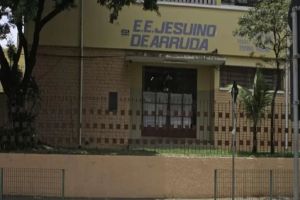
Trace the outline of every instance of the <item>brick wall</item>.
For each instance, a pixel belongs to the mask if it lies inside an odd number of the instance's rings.
[[[107,143],[116,144],[123,143],[128,134],[126,127],[129,118],[125,116],[128,105],[127,97],[129,97],[128,75],[124,63],[124,53],[121,51],[108,51],[96,49],[85,49],[84,55],[83,86],[83,115],[82,132],[83,144],[92,147],[98,144]],[[34,73],[42,92],[42,106],[37,125],[41,140],[52,145],[76,146],[78,142],[80,75],[80,57],[79,48],[40,47],[37,65]],[[118,110],[119,114],[108,112],[108,92],[118,92]]]
[[[37,131],[42,141],[52,145],[57,144],[70,145],[78,140],[77,135],[78,135],[79,109],[79,72],[80,68],[79,49],[73,48],[40,47],[39,49],[37,63],[34,71],[34,75],[40,87],[41,91],[42,105],[37,121]]]
[[[132,83],[133,76],[140,76],[142,72],[136,73],[132,73],[133,66],[127,66],[125,59],[126,52],[121,50],[110,50],[102,49],[88,48],[84,50],[84,56],[83,60],[84,64],[83,77],[82,141],[84,146],[92,147],[122,146],[128,144],[128,138],[140,138],[142,109],[142,103],[140,91],[131,90],[133,88],[139,88],[141,91],[141,86],[135,85],[141,82]],[[79,102],[80,80],[80,53],[78,48],[48,47],[40,47],[37,65],[35,69],[35,75],[42,92],[42,108],[37,123],[37,128],[41,140],[52,145],[65,146],[77,146],[79,139]],[[197,139],[209,141],[213,140],[216,146],[227,148],[231,145],[231,130],[232,130],[230,94],[228,91],[221,91],[216,84],[213,94],[215,102],[200,98],[197,107]],[[251,121],[240,109],[238,117],[238,140],[239,149],[251,150],[252,142],[252,128]],[[284,94],[278,94],[275,119],[275,143],[279,149],[284,146],[285,138],[285,131],[284,99]],[[269,147],[270,119],[267,112],[259,126],[258,137],[260,151],[267,151]],[[108,110],[108,96],[109,92],[118,92],[118,109],[115,113]],[[288,134],[289,140],[291,140],[291,128],[288,128]],[[289,121],[289,127],[291,127],[291,121]],[[142,66],[136,66],[137,69]],[[217,75],[214,79],[218,79]]]
[[[83,54],[87,55],[84,59],[84,71],[83,78],[84,76],[83,93],[83,136],[85,143],[92,147],[109,144],[117,145],[124,144],[129,133],[128,129],[129,119],[128,110],[130,106],[128,99],[130,95],[130,91],[128,71],[125,62],[125,53],[122,51],[114,51],[94,49],[86,49]],[[117,92],[118,94],[117,112],[108,112],[108,98],[109,92]]]
[[[232,127],[232,114],[231,97],[229,91],[224,91],[217,89],[215,92],[215,100],[216,102],[214,108],[214,139],[215,143],[218,147],[227,148],[232,144],[232,133],[231,135]],[[285,149],[286,132],[288,137],[288,151],[292,151],[292,123],[290,113],[287,117],[285,114],[285,97],[283,93],[279,93],[276,98],[275,111],[275,117],[274,121],[275,127],[274,142],[276,151],[281,151]],[[238,114],[237,117],[237,148],[240,150],[251,151],[253,142],[252,138],[253,128],[252,122],[245,112],[241,104],[238,104],[237,109]],[[271,121],[270,108],[268,108],[262,117],[257,129],[258,151],[261,152],[268,152],[270,149],[270,131]],[[288,129],[285,128],[285,120],[288,116]]]

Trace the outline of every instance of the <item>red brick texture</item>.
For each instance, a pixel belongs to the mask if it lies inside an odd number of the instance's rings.
[[[88,48],[84,50],[83,65],[83,97],[82,120],[82,144],[87,147],[106,147],[111,146],[118,147],[137,142],[140,138],[142,111],[135,108],[131,108],[132,104],[141,105],[141,99],[131,99],[130,90],[130,79],[131,75],[125,60],[126,52],[121,50],[112,50]],[[37,123],[37,127],[39,136],[42,141],[52,145],[63,146],[78,146],[79,124],[80,64],[80,49],[76,48],[69,48],[44,46],[39,48],[37,64],[34,73],[42,92],[42,105],[40,114]],[[205,103],[198,106],[197,114],[197,136],[194,140],[188,139],[179,139],[185,143],[199,144],[209,143],[222,148],[228,148],[231,144],[232,116],[231,112],[230,95],[227,91],[223,91],[216,89],[213,95],[215,101]],[[239,106],[238,123],[238,131],[237,144],[240,149],[251,150],[252,139],[251,135],[252,129],[251,121]],[[278,94],[275,119],[275,133],[276,131],[275,143],[278,148],[282,148],[284,144],[285,123],[284,105],[279,103],[284,102],[284,95]],[[267,113],[265,114],[259,128],[258,134],[260,150],[265,151],[269,150],[270,119]],[[110,112],[108,109],[108,98],[109,92],[118,92],[118,108],[116,112]],[[291,128],[287,129],[291,140]],[[134,135],[135,140],[129,140]],[[144,139],[137,143],[143,143]],[[162,144],[166,140],[161,140]],[[290,119],[288,124],[291,125]]]

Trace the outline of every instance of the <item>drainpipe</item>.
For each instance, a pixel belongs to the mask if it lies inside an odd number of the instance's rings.
[[[297,15],[300,8],[298,7],[293,7],[292,10],[292,22],[293,26],[292,31],[293,29],[293,129],[293,151],[294,155],[293,164],[293,200],[299,200],[299,136],[298,132],[299,134],[298,107],[299,102],[298,91],[298,58],[299,54],[298,49],[298,28]]]
[[[285,149],[287,152],[288,148],[288,135],[289,117],[289,110],[290,106],[292,109],[292,105],[288,103],[292,103],[292,99],[289,99],[291,92],[291,74],[290,72],[291,68],[292,68],[290,59],[291,55],[289,48],[287,48],[286,53],[285,72],[285,117]],[[289,38],[287,38],[286,41],[288,46],[292,45],[291,44]],[[289,26],[286,28],[289,29]],[[291,108],[290,111],[292,110]]]
[[[78,144],[79,142],[79,148],[81,148],[82,144],[82,120],[83,96],[83,59],[83,45],[84,37],[83,39],[84,34],[83,29],[83,0],[81,0],[80,21],[80,89],[79,94],[80,92],[79,103],[79,139]]]
[[[290,78],[290,74],[289,59],[287,59],[285,67],[285,117],[286,115],[285,120],[285,150],[289,149],[288,148],[288,125],[289,119],[288,115],[289,103],[289,99],[288,99],[290,92],[289,94],[290,89],[289,84]],[[287,51],[287,56],[285,57],[289,58],[289,54]]]

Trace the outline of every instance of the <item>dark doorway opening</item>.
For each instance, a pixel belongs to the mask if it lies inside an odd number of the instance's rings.
[[[144,67],[143,92],[143,121],[142,136],[166,137],[189,138],[196,138],[196,110],[197,88],[197,70],[193,69],[165,68],[166,67]]]

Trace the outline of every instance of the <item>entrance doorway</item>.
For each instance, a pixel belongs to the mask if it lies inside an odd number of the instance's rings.
[[[193,69],[166,68],[164,67],[144,67],[143,86],[143,121],[142,136],[166,137],[189,138],[196,138],[196,110],[197,88],[197,70]]]

